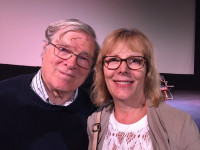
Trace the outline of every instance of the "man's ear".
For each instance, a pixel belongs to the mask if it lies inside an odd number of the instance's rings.
[[[47,50],[49,45],[48,44],[47,42],[46,42],[43,47],[43,51],[46,51]]]

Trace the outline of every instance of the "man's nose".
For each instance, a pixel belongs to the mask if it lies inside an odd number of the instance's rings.
[[[68,67],[75,68],[77,67],[77,56],[74,54],[73,54],[66,60],[65,61]]]

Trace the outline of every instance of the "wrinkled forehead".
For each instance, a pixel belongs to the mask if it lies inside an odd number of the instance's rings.
[[[59,38],[56,42],[57,43],[64,46],[67,45],[69,45],[75,47],[79,45],[79,46],[83,46],[87,47],[91,44],[88,44],[93,42],[93,41],[92,39],[87,37],[80,34],[76,34],[76,33],[72,35],[70,34],[71,35],[67,35],[67,32],[66,34]]]
[[[85,37],[89,37],[91,36],[86,33],[86,32],[79,30],[68,30],[64,28],[63,28],[59,30],[58,30],[54,36],[53,35],[53,40],[56,41],[60,41],[64,39],[64,37],[65,37],[67,36],[70,41],[79,41],[84,40],[87,38]]]
[[[86,33],[82,31],[78,30],[74,31],[66,31],[68,32],[59,31],[56,33],[52,41],[56,44],[59,44],[68,48],[69,48],[75,52],[85,52],[90,53],[90,54],[92,57],[95,49],[95,41],[93,37]]]

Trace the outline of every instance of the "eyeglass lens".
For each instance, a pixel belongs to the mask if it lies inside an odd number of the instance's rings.
[[[84,53],[85,54],[76,54],[71,50],[64,47],[60,45],[55,45],[51,43],[50,44],[54,46],[54,54],[58,57],[65,60],[69,59],[69,58],[73,56],[71,55],[75,55],[77,56],[76,60],[78,65],[82,67],[87,69],[91,67],[92,61],[92,60],[88,55]]]
[[[118,57],[110,56],[106,56],[104,59],[104,63],[105,67],[107,67],[109,69],[118,69],[120,66],[123,60],[124,61],[125,61],[129,69],[133,69],[134,70],[139,69],[143,67],[145,63],[145,59],[141,56],[133,56],[129,57],[126,59],[122,59]]]

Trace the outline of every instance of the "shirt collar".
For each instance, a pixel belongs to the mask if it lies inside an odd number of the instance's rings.
[[[31,83],[31,87],[33,90],[43,101],[52,105],[56,105],[50,101],[49,98],[49,97],[45,89],[41,75],[41,68],[33,78]],[[67,106],[71,104],[76,99],[78,95],[78,88],[77,88],[74,95],[73,96],[70,100],[65,102],[62,106]]]

